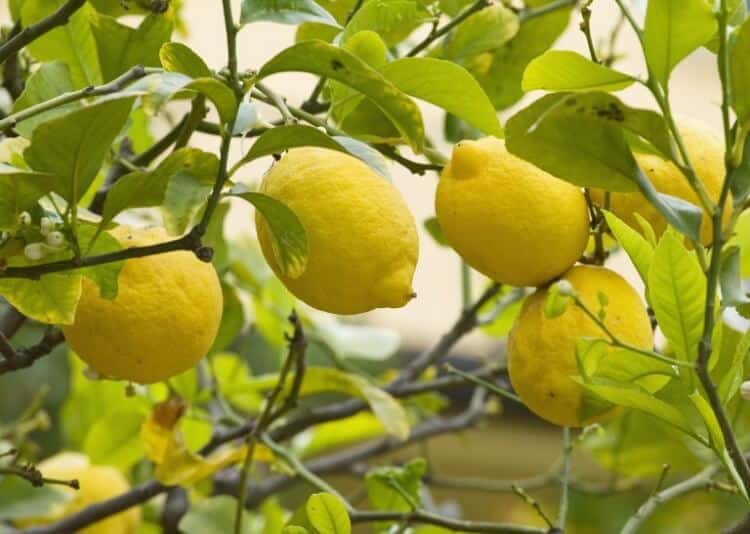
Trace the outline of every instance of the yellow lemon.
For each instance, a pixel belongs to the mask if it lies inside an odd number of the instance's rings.
[[[463,141],[455,145],[450,163],[446,166],[438,185],[435,205],[440,226],[447,240],[470,266],[496,281],[516,286],[538,286],[564,273],[580,258],[586,246],[589,233],[589,223],[585,199],[580,189],[554,177],[508,152],[503,141],[495,138],[486,138],[476,141]]]
[[[59,484],[54,487],[71,495],[71,499],[58,506],[46,516],[22,521],[18,525],[25,527],[53,522],[73,514],[91,505],[114,497],[130,489],[128,482],[120,472],[112,467],[91,465],[89,458],[82,454],[71,452],[62,452],[38,464],[37,467],[46,478],[65,480],[78,479],[80,487],[79,491]],[[79,534],[136,534],[140,521],[140,509],[130,508],[79,531]]]
[[[583,416],[584,390],[570,376],[578,375],[575,352],[576,341],[581,338],[593,338],[608,339],[600,327],[577,306],[569,305],[561,316],[546,318],[544,310],[548,290],[541,290],[527,298],[509,336],[508,353],[509,374],[513,387],[527,407],[542,418],[561,426],[584,426],[609,414],[605,413],[592,417]],[[640,296],[620,275],[606,268],[591,266],[575,266],[563,276],[571,284],[584,305],[596,314],[601,308],[599,292],[606,296],[604,325],[621,341],[642,349],[652,350],[653,335],[649,318]]]
[[[264,255],[274,272],[294,295],[314,308],[338,314],[357,314],[380,307],[402,307],[415,295],[411,284],[418,256],[418,240],[414,221],[398,190],[359,159],[335,150],[307,147],[290,150],[264,177],[260,191],[287,205],[297,216],[306,231],[308,243],[308,255],[306,269],[297,277],[287,276],[280,267],[274,255],[270,230],[261,214],[256,214],[257,233]]]
[[[177,251],[126,260],[118,279],[119,291],[114,301],[101,298],[97,285],[87,278],[83,278],[83,290],[73,325],[62,327],[68,345],[95,371],[107,377],[143,383],[151,383],[167,379],[192,367],[208,352],[218,331],[222,313],[222,295],[220,283],[212,265],[199,261],[191,251]],[[124,248],[150,245],[168,240],[169,236],[160,228],[138,230],[125,227],[119,227],[111,232]]]
[[[708,195],[714,202],[718,200],[725,174],[724,153],[723,144],[709,127],[697,121],[688,119],[680,119],[678,127],[693,168],[704,186]],[[652,154],[635,154],[638,165],[651,182],[657,191],[691,202],[697,206],[701,206],[698,196],[691,188],[686,178],[674,164]],[[610,210],[635,229],[641,232],[641,228],[635,216],[636,213],[642,216],[654,229],[658,237],[666,230],[667,222],[663,217],[640,192],[630,193],[611,193]],[[701,225],[701,241],[705,246],[712,241],[712,225],[710,217],[704,212]],[[591,190],[592,199],[599,205],[604,205],[604,192],[600,190]],[[725,210],[724,215],[725,220],[730,215],[730,210]]]

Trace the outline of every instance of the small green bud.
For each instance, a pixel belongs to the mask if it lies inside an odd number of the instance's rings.
[[[37,261],[43,259],[47,253],[47,249],[44,243],[33,243],[27,245],[24,249],[24,254],[26,258],[32,261]]]
[[[58,247],[62,246],[65,242],[65,238],[61,231],[50,231],[46,237],[47,244],[53,247]]]

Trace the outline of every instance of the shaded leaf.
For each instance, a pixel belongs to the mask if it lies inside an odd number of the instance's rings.
[[[429,12],[424,3],[417,0],[365,0],[357,11],[347,23],[342,36],[342,42],[346,42],[352,35],[364,30],[372,30],[381,36],[388,46],[392,46],[400,42],[422,23],[433,20],[433,15]],[[344,16],[344,20],[355,4],[353,3]],[[339,2],[331,2],[332,7]]]
[[[67,65],[59,60],[40,65],[27,80],[23,92],[13,105],[13,112],[15,113],[73,90],[74,86]],[[50,119],[63,114],[81,105],[80,102],[71,102],[40,113],[18,123],[13,129],[23,136],[29,138],[36,126]]]
[[[294,212],[283,203],[262,193],[252,192],[248,192],[235,195],[251,203],[259,211],[266,221],[271,234],[273,252],[278,264],[286,275],[292,278],[297,278],[304,272],[307,264],[308,244],[306,231]]]
[[[24,170],[0,163],[0,230],[8,230],[16,224],[18,215],[22,212],[30,210],[38,200],[52,189],[56,181],[56,177],[52,174]]]
[[[454,60],[472,56],[499,48],[512,39],[518,32],[520,27],[518,17],[514,12],[501,4],[493,4],[471,15],[456,28],[453,32],[449,34],[439,52],[445,59]]]
[[[200,500],[192,504],[180,520],[179,525],[180,532],[208,534],[225,534],[229,532],[234,532],[235,520],[235,514],[237,506],[237,497],[226,495],[220,495]],[[249,511],[243,511],[244,517],[241,534],[254,534]]]
[[[124,125],[132,108],[134,96],[108,98],[80,108],[40,125],[34,130],[30,145],[24,152],[24,157],[32,169],[54,174],[61,180],[53,189],[70,202],[76,202],[84,195],[96,176],[112,144]]]
[[[283,125],[268,130],[260,135],[247,153],[237,165],[238,167],[261,157],[281,153],[292,148],[304,146],[315,146],[345,152],[344,147],[335,139],[315,127],[303,125]]]

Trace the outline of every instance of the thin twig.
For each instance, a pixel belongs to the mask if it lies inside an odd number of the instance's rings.
[[[289,346],[287,355],[282,365],[277,382],[267,397],[264,408],[254,425],[253,429],[246,437],[247,454],[241,468],[238,486],[238,495],[235,519],[235,534],[240,534],[242,530],[243,511],[247,493],[248,481],[253,463],[254,449],[259,438],[273,421],[294,405],[301,386],[304,369],[303,363],[307,344],[300,320],[293,310],[289,320],[293,327],[293,334],[288,337]],[[276,409],[276,403],[285,389],[288,375],[294,367],[297,367],[290,392],[280,409]]]
[[[88,86],[78,90],[65,93],[7,116],[0,120],[0,131],[15,127],[19,122],[49,110],[86,98],[116,93],[127,87],[130,83],[158,70],[159,69],[148,69],[139,65],[133,67],[109,83],[97,86]]]
[[[20,466],[10,465],[12,466],[0,466],[0,476],[16,476],[25,479],[34,487],[40,487],[46,484],[66,486],[77,490],[81,488],[77,479],[67,480],[45,477],[42,472],[32,465]]]
[[[64,339],[60,329],[49,327],[42,338],[37,344],[27,348],[16,349],[12,357],[0,361],[0,375],[6,373],[24,368],[30,367],[35,361],[52,352]]]
[[[435,29],[426,37],[405,54],[406,57],[414,57],[428,47],[435,41],[452,30],[472,15],[491,5],[489,0],[477,0],[454,18],[443,26]]]
[[[399,522],[407,522],[413,524],[427,524],[442,527],[452,531],[461,532],[505,534],[547,534],[547,530],[519,525],[466,520],[443,517],[426,511],[419,510],[411,512],[367,511],[357,511],[350,514],[352,523]]]
[[[569,427],[563,427],[562,432],[562,467],[560,481],[560,501],[558,519],[558,527],[561,532],[565,532],[566,528],[569,499],[571,460],[572,452],[572,447]]]

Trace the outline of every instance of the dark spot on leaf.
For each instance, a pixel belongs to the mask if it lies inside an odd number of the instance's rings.
[[[337,71],[344,68],[344,64],[339,61],[334,59],[333,61],[332,59],[331,65],[334,70]]]
[[[566,106],[570,106],[571,107],[577,104],[577,99],[573,98],[572,98],[565,101]]]
[[[555,398],[556,396],[554,392],[552,391],[551,390],[548,394],[550,398]]]

